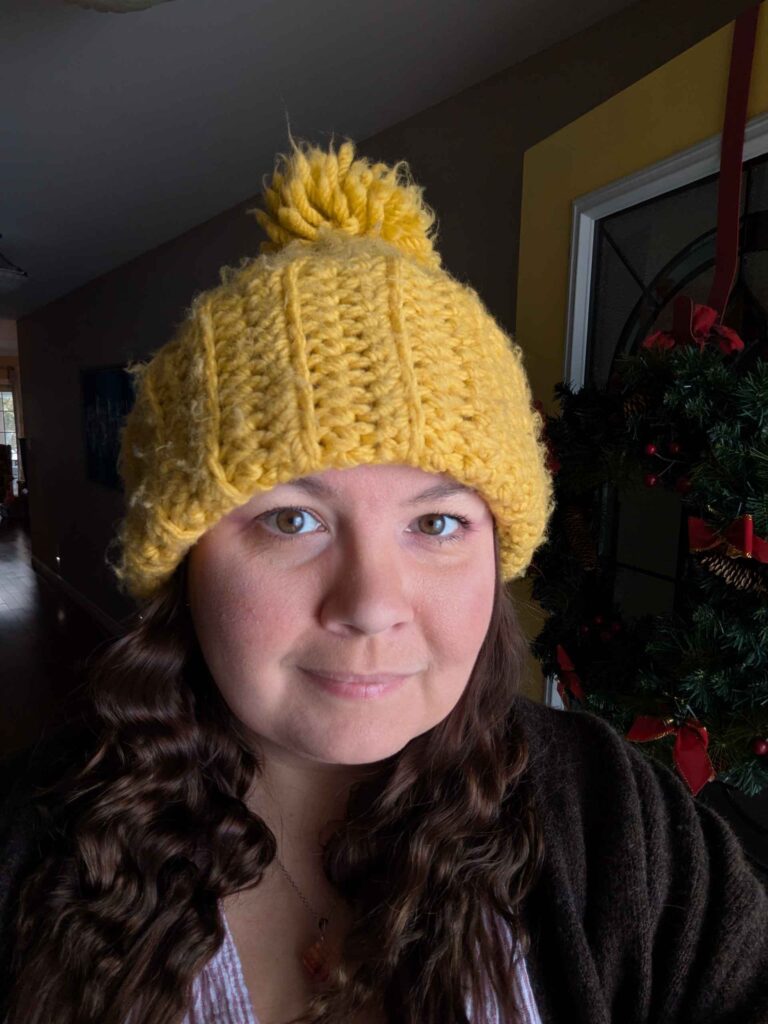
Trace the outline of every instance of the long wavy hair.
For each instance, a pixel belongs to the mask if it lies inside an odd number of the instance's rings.
[[[262,765],[205,665],[186,603],[186,558],[162,592],[142,609],[125,632],[86,661],[82,681],[85,747],[72,752],[58,778],[34,787],[34,802],[44,822],[41,856],[21,885],[16,916],[8,1024],[176,1024],[191,1006],[194,978],[222,944],[225,933],[217,902],[223,897],[256,887],[276,854],[276,836],[243,801]],[[524,955],[530,947],[522,906],[540,871],[544,850],[528,776],[528,747],[515,711],[528,648],[511,598],[500,578],[496,537],[497,584],[492,619],[466,688],[452,712],[352,787],[346,815],[323,848],[323,871],[354,913],[338,966],[293,1024],[337,1024],[372,1006],[398,1024],[467,1024],[466,997],[471,995],[473,1023],[479,1021],[493,989],[504,1021],[520,1021],[509,941],[517,941]]]

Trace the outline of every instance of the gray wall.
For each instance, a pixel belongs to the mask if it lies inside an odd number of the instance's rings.
[[[406,158],[439,218],[439,246],[449,272],[477,288],[487,305],[507,330],[514,331],[522,162],[526,149],[715,31],[752,4],[739,0],[678,0],[645,0],[574,37],[359,144],[360,153],[388,162]],[[61,572],[70,585],[117,620],[130,612],[132,605],[117,592],[103,555],[122,511],[122,494],[86,480],[79,375],[81,368],[117,364],[144,357],[166,341],[195,293],[218,282],[218,267],[256,253],[262,232],[246,211],[254,197],[20,320],[18,326],[22,386],[29,451],[32,554],[53,569],[57,552],[61,559]],[[318,140],[335,126],[323,124]]]

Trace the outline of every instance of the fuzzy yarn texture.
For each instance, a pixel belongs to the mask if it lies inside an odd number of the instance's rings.
[[[293,152],[279,158],[255,215],[268,237],[257,256],[221,270],[219,285],[196,296],[175,335],[146,361],[127,366],[135,384],[135,401],[122,429],[118,468],[125,487],[126,512],[114,541],[120,555],[110,563],[121,589],[140,601],[155,596],[199,537],[226,514],[261,492],[301,475],[365,464],[402,464],[449,476],[479,491],[495,517],[504,581],[523,575],[546,533],[553,506],[553,489],[542,432],[544,423],[534,406],[521,349],[497,324],[473,289],[445,272],[434,244],[435,217],[403,162],[393,166],[357,158],[351,141],[328,151],[291,141]]]

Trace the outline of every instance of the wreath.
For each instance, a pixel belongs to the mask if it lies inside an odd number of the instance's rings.
[[[768,351],[761,339],[746,345],[736,332],[720,324],[717,311],[680,295],[675,301],[673,330],[651,333],[634,354],[621,357],[606,388],[587,386],[576,392],[562,382],[554,388],[562,413],[543,417],[556,501],[547,542],[538,549],[529,568],[533,597],[551,614],[532,647],[546,674],[556,677],[564,706],[598,713],[653,757],[675,767],[694,794],[715,777],[753,797],[768,786]],[[672,610],[630,617],[614,597],[617,569],[609,524],[620,493],[638,487],[669,492],[679,501],[681,549]]]

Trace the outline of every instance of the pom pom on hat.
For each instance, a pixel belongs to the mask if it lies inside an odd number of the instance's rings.
[[[308,242],[319,240],[326,231],[341,232],[349,236],[381,238],[412,258],[428,266],[441,267],[441,258],[433,244],[436,215],[422,200],[423,189],[412,181],[407,162],[401,161],[392,166],[382,163],[371,164],[366,158],[355,159],[354,143],[346,140],[335,153],[332,146],[325,151],[306,143],[299,145],[291,138],[293,151],[290,156],[280,155],[270,183],[264,184],[263,201],[266,209],[249,209],[271,240],[261,243],[260,253],[274,253],[296,239]]]

